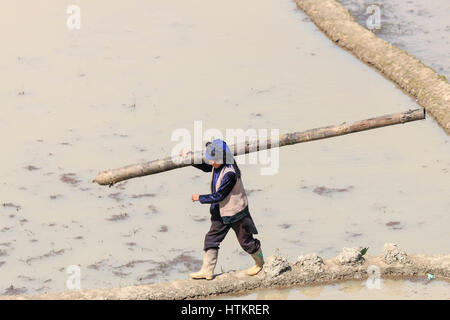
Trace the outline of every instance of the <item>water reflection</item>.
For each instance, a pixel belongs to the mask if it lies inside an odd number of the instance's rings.
[[[347,281],[334,284],[311,286],[297,288],[274,290],[265,290],[257,293],[239,297],[228,297],[225,299],[254,299],[258,300],[271,299],[277,300],[282,299],[300,300],[307,299],[336,299],[340,300],[353,299],[380,299],[384,300],[393,299],[450,299],[450,283],[448,282],[439,280],[427,281],[423,279],[407,280],[401,280],[383,279],[381,287],[377,289],[366,286],[365,281]]]

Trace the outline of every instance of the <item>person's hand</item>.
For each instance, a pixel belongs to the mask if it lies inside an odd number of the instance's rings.
[[[180,152],[180,156],[183,157],[184,157],[188,154],[192,152],[193,151],[188,151],[184,149]]]
[[[192,197],[192,201],[195,201],[193,202],[198,201],[199,201],[199,194],[193,194]]]

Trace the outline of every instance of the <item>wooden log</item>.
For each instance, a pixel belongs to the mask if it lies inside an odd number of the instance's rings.
[[[344,123],[337,125],[316,128],[300,132],[288,133],[280,135],[279,139],[263,141],[246,141],[242,143],[229,146],[231,152],[236,156],[240,155],[272,148],[328,138],[366,130],[424,119],[425,117],[425,109],[421,108],[404,112],[386,115],[354,122],[349,124]],[[175,157],[168,157],[163,159],[151,161],[145,163],[130,165],[120,168],[108,170],[100,172],[93,181],[101,185],[107,185],[111,186],[118,182],[129,179],[158,173],[189,166],[195,162],[193,160],[204,159],[204,151],[199,151],[195,153],[190,153],[184,157],[179,156]]]

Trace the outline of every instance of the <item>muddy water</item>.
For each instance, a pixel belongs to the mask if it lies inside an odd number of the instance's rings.
[[[446,0],[436,0],[432,1],[422,0],[397,0],[395,1],[383,0],[374,1],[370,0],[338,0],[342,5],[348,9],[361,25],[367,28],[367,21],[373,12],[367,12],[368,7],[375,4],[380,8],[380,29],[373,29],[377,35],[414,55],[431,67],[438,73],[450,78],[450,2]]]
[[[336,47],[322,35],[292,1],[259,0],[218,2],[197,0],[186,3],[173,0],[112,2],[108,1],[78,1],[81,11],[81,30],[69,31],[66,27],[68,2],[8,0],[3,3],[1,20],[0,83],[1,112],[0,117],[0,294],[52,292],[66,290],[67,268],[74,264],[81,268],[81,288],[121,286],[184,278],[201,263],[203,238],[209,227],[208,206],[190,202],[191,193],[207,193],[210,177],[192,167],[121,183],[111,188],[98,186],[90,182],[100,170],[167,156],[175,144],[170,138],[174,129],[185,128],[192,131],[194,120],[203,120],[203,128],[275,128],[284,133],[416,108],[417,104],[381,76],[346,52]],[[450,145],[448,138],[431,118],[423,121],[280,149],[279,174],[266,176],[260,174],[261,165],[241,164],[245,186],[249,193],[250,209],[257,225],[265,254],[270,255],[277,251],[293,260],[302,253],[315,252],[325,257],[335,256],[343,246],[369,246],[370,254],[379,254],[385,242],[395,242],[410,253],[449,253]],[[217,268],[218,272],[248,267],[252,261],[238,246],[233,233],[222,244]]]
[[[277,290],[267,290],[240,297],[228,297],[225,299],[249,299],[266,300],[264,299],[291,300],[327,300],[331,299],[335,300],[360,299],[383,300],[400,299],[405,300],[430,299],[434,300],[438,299],[446,300],[450,299],[450,284],[445,281],[434,280],[430,281],[422,279],[406,280],[397,280],[383,279],[376,287],[372,285],[366,285],[366,281],[348,281],[334,284]]]

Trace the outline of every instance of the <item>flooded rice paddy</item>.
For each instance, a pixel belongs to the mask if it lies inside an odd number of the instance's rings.
[[[99,186],[91,182],[99,171],[168,156],[175,144],[170,138],[174,129],[185,128],[193,132],[194,121],[201,120],[204,129],[250,128],[277,129],[282,133],[351,121],[418,108],[417,104],[379,74],[328,40],[290,0],[209,1],[194,0],[188,3],[171,0],[113,2],[80,0],[81,29],[70,31],[66,26],[68,4],[57,0],[38,1],[6,0],[4,4],[0,30],[3,44],[0,54],[0,148],[0,295],[66,291],[67,268],[74,264],[81,268],[81,289],[143,284],[185,278],[201,264],[204,234],[209,230],[209,206],[191,202],[191,193],[208,193],[210,176],[194,168],[187,168],[119,183],[111,188]],[[278,174],[260,175],[261,165],[242,164],[243,181],[249,195],[249,207],[258,229],[265,256],[278,252],[292,260],[304,253],[315,252],[324,257],[335,256],[343,246],[379,248],[386,242],[396,242],[409,253],[449,253],[450,205],[450,140],[432,118],[423,121],[383,128],[346,136],[281,148]],[[252,259],[242,251],[232,231],[222,244],[216,272],[250,267]],[[382,249],[369,249],[369,254],[379,255]]]
[[[380,28],[373,31],[383,39],[414,55],[426,64],[430,66],[438,73],[450,79],[450,2],[445,0],[436,0],[432,1],[422,0],[395,0],[397,1],[383,0],[374,1],[368,0],[338,0],[342,5],[349,10],[361,25],[367,28],[367,19],[376,12],[367,9],[372,5],[379,7]]]

